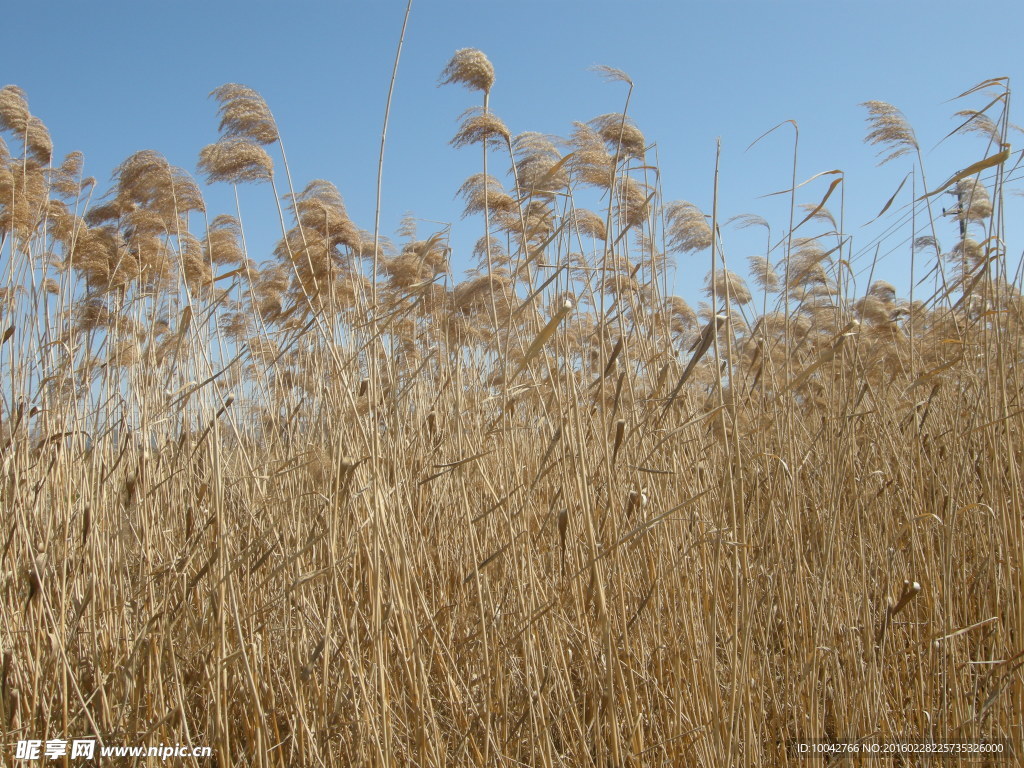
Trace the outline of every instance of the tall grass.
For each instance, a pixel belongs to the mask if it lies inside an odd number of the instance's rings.
[[[653,150],[627,110],[575,124],[567,138],[510,133],[490,105],[495,70],[480,51],[461,50],[441,78],[483,93],[482,108],[467,113],[452,144],[479,147],[484,168],[460,189],[467,211],[485,225],[467,277],[453,275],[447,227],[418,237],[411,221],[395,244],[354,224],[330,181],[277,187],[280,136],[271,111],[256,91],[233,83],[217,89],[221,138],[200,152],[199,170],[210,182],[263,185],[279,204],[281,238],[267,260],[249,250],[240,213],[211,215],[193,178],[153,151],[134,154],[118,167],[109,196],[95,194],[77,153],[56,165],[46,130],[15,86],[0,90],[0,236],[3,242],[0,587],[0,727],[4,740],[96,737],[106,744],[210,744],[216,765],[775,765],[787,762],[786,739],[1021,740],[1024,603],[1022,599],[1022,293],[1005,244],[1009,83],[1001,78],[963,95],[989,105],[960,113],[962,129],[987,139],[945,186],[958,192],[957,222],[937,218],[914,135],[895,107],[869,102],[870,134],[894,162],[909,152],[919,160],[914,182],[885,206],[916,216],[911,253],[927,253],[935,295],[907,301],[882,280],[854,293],[852,239],[819,197],[801,208],[795,149],[789,220],[780,229],[753,215],[738,222],[767,228],[766,252],[751,261],[752,292],[723,244],[717,200],[709,217],[690,203],[664,200]],[[708,301],[695,310],[668,290],[672,257],[706,258]],[[634,87],[625,73],[603,69],[610,81]]]

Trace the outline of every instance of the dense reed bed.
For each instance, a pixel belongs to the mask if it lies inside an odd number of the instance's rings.
[[[454,145],[482,163],[458,192],[481,233],[468,276],[453,270],[448,227],[420,234],[411,218],[392,241],[355,224],[331,182],[294,183],[271,109],[254,90],[232,83],[215,91],[221,138],[199,152],[198,174],[211,183],[260,185],[277,202],[282,235],[270,254],[247,245],[240,211],[208,212],[198,182],[154,151],[135,153],[117,168],[109,195],[83,176],[81,153],[57,162],[47,130],[16,86],[0,90],[0,237],[3,241],[0,586],[0,725],[4,740],[96,737],[109,744],[210,744],[215,765],[775,765],[787,762],[786,739],[1021,740],[1024,644],[1020,277],[1005,244],[1004,186],[1017,157],[1008,150],[1010,84],[992,79],[963,95],[960,132],[978,135],[977,150],[943,186],[928,184],[916,135],[894,106],[868,103],[868,140],[916,175],[882,212],[901,227],[913,288],[853,279],[854,243],[833,207],[844,191],[842,174],[789,190],[790,219],[779,224],[746,214],[728,225],[765,227],[766,251],[748,261],[723,249],[716,183],[711,211],[663,198],[654,153],[627,111],[633,84],[623,72],[601,69],[621,110],[573,125],[565,138],[510,132],[488,104],[495,72],[482,52],[461,50],[440,78],[469,91]],[[670,264],[681,253],[707,273],[707,301],[695,308],[671,293]],[[951,216],[923,192],[958,192]]]

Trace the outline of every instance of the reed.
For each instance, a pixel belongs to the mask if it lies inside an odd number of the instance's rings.
[[[56,165],[49,135],[18,87],[0,89],[0,332],[0,505],[0,730],[4,741],[95,736],[105,743],[211,744],[218,765],[783,765],[787,739],[1014,740],[1020,746],[1024,627],[1021,368],[1024,297],[1004,236],[1009,82],[995,79],[961,96],[990,103],[957,115],[989,145],[946,184],[961,200],[950,221],[933,216],[929,188],[900,192],[884,207],[915,226],[910,248],[934,254],[934,294],[905,300],[855,252],[838,216],[817,197],[793,175],[789,221],[778,225],[749,213],[728,221],[691,203],[663,200],[650,142],[628,113],[633,80],[606,67],[599,74],[629,89],[622,110],[572,125],[565,138],[511,132],[490,108],[495,68],[479,50],[456,52],[440,78],[482,94],[482,106],[464,114],[452,145],[481,145],[484,167],[459,189],[467,217],[484,225],[474,255],[453,254],[447,225],[423,237],[410,220],[392,241],[351,221],[338,188],[324,179],[278,194],[275,168],[287,169],[275,120],[258,92],[234,83],[215,90],[221,138],[199,151],[198,171],[209,183],[256,184],[277,201],[282,236],[258,263],[240,212],[208,212],[199,183],[152,151],[134,154],[118,167],[110,195],[95,203],[79,152]],[[915,133],[894,106],[868,102],[869,136],[891,162],[921,157]],[[706,298],[696,309],[669,292],[671,258],[709,258]],[[731,225],[764,227],[767,244],[742,275],[719,230]],[[494,151],[508,153],[509,173],[494,176]],[[852,274],[872,270],[860,293]]]

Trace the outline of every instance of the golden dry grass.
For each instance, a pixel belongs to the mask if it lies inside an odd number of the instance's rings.
[[[79,155],[54,171],[24,93],[0,91],[0,118],[15,153],[0,152],[0,229],[7,280],[3,295],[0,574],[0,728],[3,740],[96,737],[109,744],[210,744],[217,766],[450,765],[784,765],[787,739],[954,741],[1021,738],[1024,602],[1022,598],[1022,298],[1001,243],[1004,180],[961,186],[970,199],[958,247],[917,256],[944,279],[935,295],[902,300],[882,281],[856,296],[841,267],[853,248],[830,217],[821,239],[771,236],[767,253],[751,261],[756,292],[727,268],[710,213],[660,199],[640,131],[623,111],[578,124],[567,142],[534,134],[511,137],[484,101],[454,140],[508,155],[509,181],[475,175],[462,190],[468,210],[488,222],[470,277],[452,277],[447,229],[418,238],[410,223],[397,247],[356,227],[328,181],[278,195],[282,237],[268,262],[254,263],[237,216],[205,218],[200,188],[156,153],[137,153],[120,166],[110,202],[90,206]],[[200,153],[199,169],[213,181],[275,183],[276,123],[258,93],[234,84],[217,89],[223,137]],[[695,311],[667,290],[670,254],[713,251],[707,302]],[[872,140],[894,159],[917,148],[913,133],[895,108],[871,101]],[[460,50],[441,77],[490,95],[495,72],[481,52]],[[588,191],[604,192],[605,211],[583,209]]]

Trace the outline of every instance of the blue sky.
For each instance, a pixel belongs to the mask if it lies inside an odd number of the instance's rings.
[[[986,145],[979,137],[958,138],[932,149],[953,126],[952,112],[984,101],[943,102],[985,78],[1022,75],[1018,39],[1024,16],[1019,2],[988,2],[978,6],[940,2],[688,2],[466,2],[414,1],[393,103],[386,158],[382,232],[391,236],[407,210],[424,219],[453,223],[457,266],[466,266],[465,251],[483,232],[480,218],[463,220],[455,192],[466,177],[479,170],[479,152],[447,146],[461,111],[479,102],[476,95],[458,87],[437,88],[437,77],[456,48],[476,47],[488,54],[498,73],[490,104],[514,133],[530,130],[567,136],[572,123],[622,109],[625,86],[602,82],[588,67],[602,63],[627,71],[636,83],[630,111],[649,141],[656,142],[666,198],[690,200],[710,211],[716,138],[721,138],[720,217],[757,212],[781,232],[787,220],[785,198],[758,198],[789,186],[792,134],[782,130],[745,152],[754,139],[784,119],[797,120],[801,130],[800,179],[834,168],[845,170],[847,231],[854,235],[855,251],[880,230],[858,228],[875,215],[912,165],[910,157],[876,168],[875,149],[865,145],[864,100],[883,99],[903,109],[918,133],[932,185],[981,157]],[[49,126],[58,158],[75,149],[85,153],[87,170],[105,191],[115,164],[137,150],[153,149],[192,172],[200,149],[217,139],[215,105],[206,94],[224,82],[241,82],[262,92],[278,119],[297,186],[319,177],[336,183],[356,224],[372,230],[378,143],[386,94],[405,3],[397,0],[374,2],[182,2],[47,3],[10,3],[3,13],[5,35],[0,51],[0,81],[25,88],[33,112]],[[269,257],[277,231],[267,186],[243,188],[242,205],[252,258]],[[729,265],[739,267],[763,245],[760,233],[725,231]],[[709,266],[704,255],[679,259],[678,291],[692,299]],[[879,273],[900,284],[906,279],[906,248],[888,256]],[[234,212],[230,191],[222,185],[206,190],[210,214]],[[828,181],[802,189],[798,202],[817,202]],[[943,222],[939,239],[956,240],[956,225]],[[1009,252],[1015,265],[1022,245],[1010,237]],[[1007,205],[1018,217],[1023,199],[1010,197]],[[882,251],[895,248],[901,238],[889,238]]]

